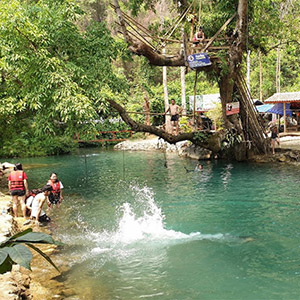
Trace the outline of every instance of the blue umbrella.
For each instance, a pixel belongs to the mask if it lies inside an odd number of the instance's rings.
[[[275,114],[284,115],[283,103],[278,103],[274,105],[271,109],[267,110],[267,112]],[[286,115],[288,116],[292,116],[292,112],[290,108],[290,103],[286,103]]]

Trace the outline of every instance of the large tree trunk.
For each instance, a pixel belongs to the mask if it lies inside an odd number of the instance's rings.
[[[226,69],[228,70],[225,75],[224,69],[222,70],[224,66],[214,63],[212,67],[203,69],[203,71],[209,72],[213,69],[218,75],[219,80],[218,81],[219,86],[223,112],[223,116],[227,130],[234,135],[240,135],[244,141],[233,146],[234,157],[239,160],[244,160],[246,157],[247,150],[245,138],[245,129],[241,125],[246,123],[236,115],[226,116],[226,104],[232,102],[234,93],[238,92],[236,83],[236,77],[240,70],[245,46],[246,34],[246,21],[248,1],[246,0],[239,0],[237,10],[237,18],[236,27],[232,36],[230,48],[228,51],[228,59]],[[131,51],[136,54],[145,56],[149,61],[150,64],[158,66],[185,66],[185,60],[184,53],[180,53],[176,56],[172,57],[168,57],[152,50],[150,46],[140,41],[132,41],[128,42],[128,37],[124,36],[127,42]],[[197,144],[199,144],[194,133],[186,134],[182,134],[178,136],[173,136],[154,127],[147,127],[143,124],[138,124],[129,118],[125,111],[124,111],[115,105],[111,105],[118,110],[125,122],[135,130],[151,132],[163,138],[167,141],[173,143],[180,140],[188,139]],[[207,145],[209,149],[213,148],[214,153],[218,148],[220,151],[220,143],[218,142],[213,146]],[[115,5],[117,14],[118,16],[122,15],[118,5]],[[245,111],[241,114],[241,118],[245,118]],[[125,25],[122,30],[126,30]],[[116,4],[119,1],[114,0]],[[201,143],[203,147],[203,140]]]

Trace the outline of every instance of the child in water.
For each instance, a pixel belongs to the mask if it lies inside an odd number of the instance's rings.
[[[195,171],[202,171],[203,167],[203,165],[202,165],[199,163],[198,163],[195,168]]]
[[[52,191],[49,196],[48,199],[48,207],[52,209],[52,205],[56,204],[58,208],[62,202],[63,198],[63,194],[62,189],[64,188],[62,182],[58,180],[57,174],[53,172],[53,173],[50,174],[50,177],[47,183],[49,185],[52,187]]]

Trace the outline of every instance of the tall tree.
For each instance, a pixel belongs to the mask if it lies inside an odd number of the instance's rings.
[[[235,28],[230,38],[230,47],[226,62],[220,65],[215,63],[211,68],[206,68],[205,72],[215,72],[217,75],[221,98],[223,115],[226,128],[236,136],[241,136],[244,141],[246,138],[244,132],[249,128],[243,128],[240,121],[236,115],[226,116],[226,104],[232,101],[237,88],[236,82],[241,66],[245,45],[247,30],[247,18],[248,0],[239,0],[236,6],[237,19]],[[153,50],[148,44],[138,40],[133,40],[126,30],[126,26],[118,0],[114,0],[115,10],[118,16],[124,37],[131,51],[135,54],[144,56],[148,59],[150,64],[160,66],[185,66],[185,58],[183,52],[173,57],[168,57]],[[134,124],[135,130],[142,131],[150,131],[164,138],[168,141],[172,143],[185,139],[189,139],[198,144],[204,144],[202,140],[195,139],[196,133],[192,133],[188,135],[184,134],[177,136],[169,136],[162,132],[159,132],[155,129],[150,127],[148,128],[142,127],[138,124]],[[233,148],[235,157],[240,160],[245,159],[246,151],[246,143],[235,143]],[[113,106],[121,113],[122,119],[131,126],[133,125],[129,118],[124,116],[126,112],[118,105]],[[213,151],[220,150],[220,143],[213,143]],[[261,146],[260,151],[266,148]]]

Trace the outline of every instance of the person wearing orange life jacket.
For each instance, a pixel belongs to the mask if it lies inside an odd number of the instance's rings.
[[[59,207],[62,202],[63,198],[63,193],[62,189],[64,188],[62,182],[58,180],[57,174],[55,173],[51,173],[50,176],[50,178],[47,183],[49,186],[50,184],[52,188],[52,192],[49,194],[48,201],[47,203],[49,208],[52,208],[52,205],[56,205]]]
[[[20,202],[23,215],[26,219],[26,211],[25,198],[28,193],[27,174],[23,171],[22,164],[18,163],[15,166],[14,171],[13,171],[9,174],[8,181],[8,187],[10,191],[12,197],[13,207],[14,217],[18,216],[17,208],[19,199],[20,199]]]

